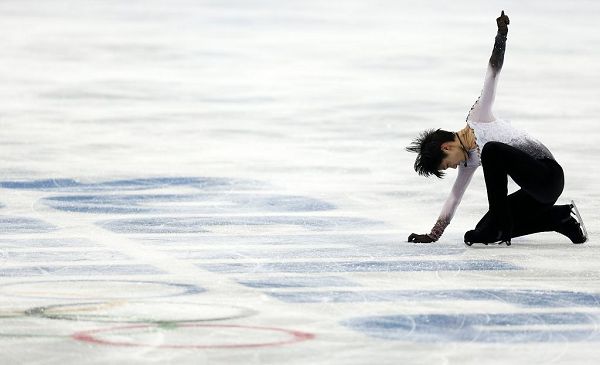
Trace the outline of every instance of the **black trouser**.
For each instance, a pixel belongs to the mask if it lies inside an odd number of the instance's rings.
[[[487,142],[481,152],[481,160],[483,168],[489,204],[489,210],[479,222],[476,229],[480,230],[485,229],[500,230],[512,227],[511,237],[516,237],[544,231],[555,231],[570,215],[570,205],[554,205],[564,188],[564,174],[561,166],[554,159],[537,159],[519,149],[501,142]],[[507,179],[509,175],[521,189],[507,196]]]

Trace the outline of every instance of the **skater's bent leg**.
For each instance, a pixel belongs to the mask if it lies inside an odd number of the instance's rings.
[[[507,192],[508,175],[507,168],[503,160],[504,149],[504,145],[496,142],[488,142],[484,147],[481,154],[481,160],[484,172],[484,178],[486,186],[489,208],[489,218],[495,226],[499,226],[503,224],[509,224],[508,219]]]
[[[536,159],[524,152],[512,146],[499,142],[488,142],[483,148],[481,156],[488,198],[490,218],[494,221],[495,225],[505,229],[511,225],[513,220],[510,214],[507,192],[508,175],[520,186],[522,190],[542,204],[552,205],[561,193],[564,185],[564,177],[562,173],[562,169],[555,161],[547,159],[543,160]]]
[[[481,151],[481,160],[483,167],[489,206],[489,211],[479,222],[476,229],[465,234],[465,242],[495,242],[509,240],[513,237],[549,230],[555,230],[557,226],[557,220],[564,219],[565,207],[552,208],[554,204],[562,192],[564,185],[564,177],[562,169],[558,163],[551,159],[537,159],[517,148],[500,142],[488,142]],[[507,184],[509,175],[521,189],[509,197]]]
[[[488,200],[497,201],[500,195],[507,196],[507,176],[511,177],[518,186],[541,203],[554,203],[562,192],[564,185],[564,177],[562,169],[556,161],[549,159],[537,159],[517,148],[500,142],[487,142],[481,153],[481,158],[488,195]]]

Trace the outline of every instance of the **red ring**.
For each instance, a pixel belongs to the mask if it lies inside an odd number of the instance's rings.
[[[277,346],[314,339],[314,334],[292,330],[270,327],[245,326],[241,325],[216,325],[188,323],[178,323],[176,327],[202,327],[225,328],[239,328],[283,332],[291,335],[292,339],[275,342],[262,343],[210,345],[159,345],[157,346],[126,342],[118,342],[103,340],[93,336],[97,333],[125,329],[148,328],[154,325],[142,325],[122,326],[98,329],[76,332],[70,336],[76,340],[96,344],[131,347],[150,347],[159,348],[182,349],[188,349],[192,348],[199,349],[240,348],[255,348],[262,347]]]

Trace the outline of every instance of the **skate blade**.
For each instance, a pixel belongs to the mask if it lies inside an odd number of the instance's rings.
[[[480,243],[486,246],[487,246],[494,243],[499,245],[504,244],[506,244],[507,247],[512,245],[510,240],[507,241],[490,242],[482,242]],[[466,245],[470,247],[471,246],[477,242],[464,242],[465,244]]]
[[[571,199],[571,204],[573,208],[575,214],[580,225],[580,226],[582,229],[584,237],[584,242],[587,242],[588,238],[588,234],[582,218],[574,201],[572,200]]]

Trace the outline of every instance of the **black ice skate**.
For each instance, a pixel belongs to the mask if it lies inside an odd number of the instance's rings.
[[[570,205],[571,209],[569,217],[562,222],[561,227],[556,231],[566,236],[575,244],[581,244],[587,241],[588,235],[584,224],[580,214],[573,200]]]
[[[467,246],[470,246],[474,243],[481,243],[485,245],[492,243],[500,244],[504,243],[508,246],[512,245],[511,244],[511,239],[510,230],[500,230],[478,229],[474,229],[466,232],[464,236],[464,241]]]

